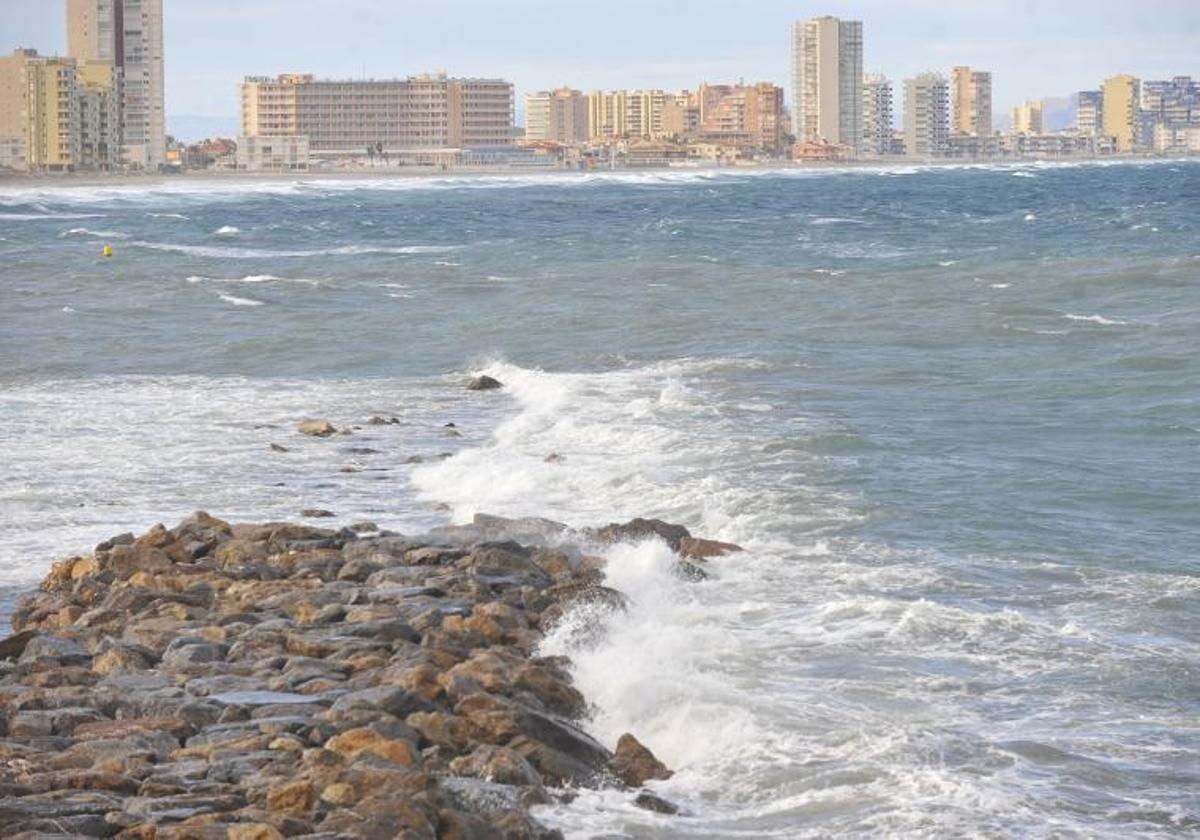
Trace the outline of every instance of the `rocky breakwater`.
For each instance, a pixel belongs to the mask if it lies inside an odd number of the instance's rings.
[[[566,659],[537,656],[541,635],[577,602],[598,602],[621,610],[626,596],[603,586],[602,562],[566,540],[567,529],[549,521],[484,518],[417,538],[379,531],[367,523],[340,531],[293,524],[234,525],[199,512],[175,528],[112,538],[88,555],[57,563],[38,592],[21,601],[13,617],[14,635],[0,642],[0,836],[160,838],[535,838],[559,836],[536,822],[529,809],[581,786],[623,787],[642,806],[671,814],[674,806],[640,787],[671,772],[629,733],[611,750],[578,727],[588,703],[572,685]],[[694,559],[737,548],[693,539],[684,531],[649,519],[585,533],[582,542],[659,536]],[[681,559],[681,586],[704,575],[699,566]]]

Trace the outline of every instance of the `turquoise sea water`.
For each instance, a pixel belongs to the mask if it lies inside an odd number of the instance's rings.
[[[639,812],[620,793],[590,793],[542,815],[571,835],[796,837],[848,832],[913,836],[1172,836],[1200,831],[1200,220],[1200,162],[752,173],[656,172],[591,176],[363,181],[177,182],[147,189],[0,186],[0,587],[32,586],[54,558],[201,508],[234,519],[294,518],[307,506],[408,531],[481,512],[552,517],[580,526],[651,514],[748,547],[748,553],[714,562],[714,580],[684,587],[667,573],[670,557],[656,545],[614,550],[608,574],[636,600],[595,646],[578,649],[567,627],[546,648],[573,654],[579,686],[596,705],[591,729],[606,742],[631,729],[679,772],[659,790],[689,812],[670,819]],[[325,442],[298,438],[291,426],[306,415],[353,427],[379,413],[402,421]],[[462,378],[482,369],[505,381],[503,392],[464,392]]]

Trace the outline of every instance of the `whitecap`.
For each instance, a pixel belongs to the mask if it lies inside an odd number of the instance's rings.
[[[61,311],[65,313],[75,313],[76,311],[71,305],[66,305],[62,307]]]
[[[166,218],[180,220],[190,220],[190,217],[177,213],[157,213],[151,212],[146,215],[156,218]]]
[[[239,278],[219,278],[195,275],[186,278],[187,283],[200,283],[204,282],[221,283],[247,283],[252,284],[278,282],[287,282],[311,285],[319,285],[321,281],[304,278],[289,278],[266,274],[260,275],[249,275]]]
[[[809,220],[809,225],[823,225],[846,224],[866,224],[864,220],[840,217],[814,217]]]
[[[1024,221],[1028,222],[1035,221],[1039,218],[1033,213],[1029,213],[1024,216]]]
[[[106,214],[74,213],[37,213],[33,214],[25,213],[0,213],[0,222],[11,221],[43,221],[76,220],[96,218],[103,218]]]
[[[265,305],[262,301],[246,298],[221,293],[219,296],[221,300],[237,306],[254,307]]]
[[[60,234],[60,238],[64,238],[70,236],[88,236],[97,238],[117,240],[126,240],[130,238],[129,234],[115,231],[93,230],[82,227],[70,229]]]
[[[1098,315],[1080,315],[1068,313],[1064,317],[1069,320],[1075,321],[1096,323],[1097,324],[1106,326],[1115,325],[1127,325],[1129,322],[1111,319]]]
[[[219,236],[233,236],[241,233],[239,227],[227,225],[220,228],[214,232],[214,235]]]
[[[454,250],[448,246],[399,246],[395,247],[360,245],[351,245],[320,249],[300,250],[285,250],[277,251],[262,249],[150,242],[146,241],[132,241],[132,246],[199,257],[242,259],[303,258],[309,257],[381,254],[405,255]]]
[[[438,260],[433,262],[436,265],[444,267],[461,267],[462,263],[458,262],[442,260]]]
[[[958,264],[959,260],[946,260],[944,261],[939,261],[938,265],[942,267],[949,267]]]
[[[1038,176],[1030,172],[1019,170],[1011,173],[1012,177],[1028,178],[1032,178],[1036,179]]]
[[[994,283],[990,285],[990,288],[997,289],[1005,289],[1010,288],[1011,284],[1007,283]]]

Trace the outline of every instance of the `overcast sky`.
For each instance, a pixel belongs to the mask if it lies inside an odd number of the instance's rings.
[[[245,75],[309,72],[326,77],[390,77],[443,69],[454,75],[500,76],[516,83],[518,93],[566,84],[583,90],[617,87],[691,88],[702,81],[771,80],[787,87],[790,61],[789,25],[793,20],[827,14],[864,21],[866,70],[881,71],[896,80],[927,69],[944,70],[961,63],[993,71],[995,110],[1002,112],[1023,99],[1060,96],[1097,85],[1101,78],[1123,71],[1150,78],[1200,74],[1200,0],[913,0],[829,0],[819,3],[781,0],[600,0],[573,3],[562,0],[166,0],[167,114],[236,117],[238,110],[237,82]],[[65,0],[0,0],[0,49],[31,45],[48,54],[65,50]]]

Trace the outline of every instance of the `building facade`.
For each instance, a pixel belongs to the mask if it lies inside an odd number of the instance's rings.
[[[949,126],[949,87],[945,77],[935,73],[925,73],[905,80],[904,126],[905,153],[910,157],[931,158],[944,156],[948,148]]]
[[[1101,91],[1080,91],[1077,95],[1076,129],[1079,134],[1088,137],[1096,137],[1101,135],[1103,131],[1103,95]]]
[[[1140,80],[1130,75],[1118,75],[1105,80],[1102,87],[1103,97],[1103,135],[1112,138],[1117,152],[1128,153],[1136,150],[1141,132],[1140,107]]]
[[[1043,101],[1029,100],[1013,108],[1011,114],[1011,133],[1015,135],[1038,135],[1044,132],[1044,123],[1043,119],[1044,107]]]
[[[1177,76],[1170,80],[1158,81],[1148,80],[1142,83],[1140,106],[1142,113],[1150,115],[1155,124],[1169,126],[1187,126],[1200,125],[1200,82],[1186,76]]]
[[[536,142],[550,142],[566,145],[573,145],[585,142],[589,139],[587,98],[579,91],[568,88],[561,88],[551,91],[543,91],[525,95],[525,140]]]
[[[309,142],[306,136],[288,135],[290,136],[239,136],[235,155],[237,170],[270,172],[303,171],[309,169]]]
[[[870,74],[863,78],[863,104],[862,113],[863,131],[862,154],[873,156],[890,155],[892,151],[894,132],[894,93],[892,84],[884,75]]]
[[[110,172],[121,167],[124,154],[122,139],[120,113],[120,99],[121,91],[120,76],[114,64],[108,61],[85,61],[76,63],[76,99],[78,116],[79,168]]]
[[[311,154],[340,156],[445,149],[472,149],[513,146],[514,87],[502,79],[453,79],[443,74],[420,75],[398,80],[319,80],[310,75],[288,74],[274,78],[248,77],[241,85],[241,135],[248,137],[307,136]]]
[[[987,136],[992,134],[992,76],[990,72],[976,71],[966,65],[953,68],[952,77],[952,110],[951,131],[954,135],[977,136]]]
[[[124,163],[132,168],[155,170],[164,165],[166,159],[164,51],[163,44],[163,0],[67,0],[68,54],[79,61],[111,63],[115,69],[119,91],[119,117]]]
[[[588,94],[588,113],[589,137],[596,140],[611,139],[658,139],[668,136],[663,120],[668,103],[677,103],[677,95],[661,90],[630,90],[596,91]]]
[[[857,153],[861,150],[863,139],[862,105],[863,63],[863,30],[861,21],[846,21],[831,17],[823,17],[794,23],[792,35],[792,91],[794,130],[800,144],[833,144],[847,147]]]

